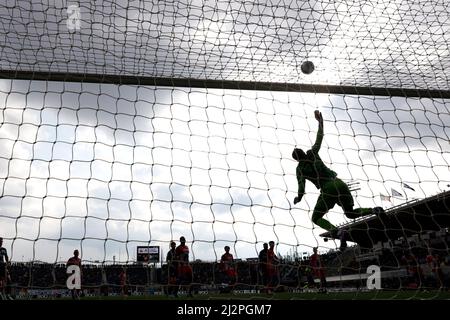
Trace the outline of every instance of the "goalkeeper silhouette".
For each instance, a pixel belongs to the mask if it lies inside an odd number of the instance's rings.
[[[341,242],[340,249],[345,250],[347,244],[343,233],[338,231],[337,227],[332,224],[327,220],[323,218],[325,214],[337,204],[342,208],[346,217],[351,219],[372,214],[380,215],[385,212],[381,207],[371,208],[361,208],[353,209],[354,201],[348,186],[342,180],[338,178],[336,173],[327,167],[320,158],[319,152],[324,135],[323,122],[322,114],[316,110],[314,114],[319,124],[316,140],[312,148],[305,153],[302,149],[294,148],[292,156],[298,163],[296,170],[296,174],[298,182],[298,194],[294,200],[294,205],[300,202],[305,192],[305,179],[310,181],[321,191],[312,215],[312,222],[331,233],[336,238],[340,238]]]

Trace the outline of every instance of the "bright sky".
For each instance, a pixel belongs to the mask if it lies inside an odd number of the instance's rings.
[[[295,161],[290,158],[293,147],[308,149],[314,142],[318,126],[313,114],[317,108],[323,113],[326,133],[320,156],[345,181],[359,181],[361,189],[355,193],[357,206],[391,206],[390,202],[381,202],[380,193],[388,195],[393,188],[411,198],[422,198],[444,191],[450,182],[449,101],[408,98],[393,98],[228,90],[203,90],[195,89],[2,80],[0,84],[0,103],[1,109],[0,146],[0,232],[14,260],[31,259],[48,261],[65,260],[75,248],[81,248],[84,259],[101,260],[134,260],[137,245],[160,245],[165,253],[170,240],[186,236],[194,259],[213,260],[221,255],[224,245],[230,245],[237,258],[255,257],[265,241],[275,240],[282,255],[294,249],[300,253],[318,245],[324,250],[336,244],[324,242],[318,235],[324,231],[313,227],[310,218],[319,192],[307,182],[307,194],[299,205],[293,206],[292,201],[296,194]],[[327,215],[336,224],[347,221],[338,206]],[[402,182],[409,183],[417,192],[402,189]],[[395,205],[407,199],[397,199]]]
[[[449,163],[450,109],[449,100],[229,90],[198,89],[0,80],[0,233],[13,260],[65,261],[77,247],[85,260],[134,260],[137,245],[160,245],[165,253],[170,240],[185,236],[191,249],[191,259],[215,260],[222,254],[224,245],[229,245],[237,258],[255,257],[265,241],[275,240],[279,252],[310,252],[313,245],[325,250],[336,245],[324,242],[318,235],[323,232],[309,221],[319,192],[310,184],[306,185],[307,194],[298,206],[291,206],[296,193],[295,162],[290,158],[294,147],[309,149],[314,142],[318,125],[312,113],[317,109],[323,113],[326,133],[320,156],[344,181],[359,181],[360,190],[354,193],[357,206],[391,206],[444,191],[450,183]],[[15,0],[0,3],[0,69],[130,75],[156,77],[257,81],[449,90],[450,9],[433,0],[412,3],[404,0],[368,1],[235,1],[187,0],[183,1],[91,0]],[[79,6],[80,29],[70,31],[68,7],[71,3]],[[317,66],[313,74],[306,76],[298,70],[307,58]],[[382,203],[379,194],[390,195],[392,187],[406,197]],[[338,207],[327,216],[335,224],[347,221]],[[404,190],[402,182],[412,186],[416,191]]]

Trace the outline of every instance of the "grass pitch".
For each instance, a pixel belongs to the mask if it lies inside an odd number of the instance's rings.
[[[367,292],[357,291],[353,292],[337,291],[328,291],[327,293],[309,292],[292,293],[288,292],[269,294],[260,293],[256,294],[243,294],[239,293],[235,294],[198,294],[191,298],[187,297],[186,295],[180,294],[178,298],[161,295],[120,296],[83,297],[82,300],[170,300],[174,301],[181,300],[450,300],[450,291],[441,291],[435,290],[431,291],[421,290],[379,290]]]

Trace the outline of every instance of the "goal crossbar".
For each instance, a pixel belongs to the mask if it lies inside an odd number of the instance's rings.
[[[405,97],[450,99],[450,90],[438,90],[399,88],[392,88],[356,86],[322,85],[312,84],[269,82],[238,81],[228,80],[219,80],[184,78],[153,77],[143,76],[81,73],[45,72],[11,70],[0,70],[0,79],[31,80],[73,82],[134,85],[163,86],[197,88],[246,90],[269,91],[304,92],[315,93],[376,96]]]

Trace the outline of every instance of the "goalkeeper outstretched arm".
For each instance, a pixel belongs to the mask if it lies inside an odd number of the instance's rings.
[[[321,113],[317,109],[314,114],[317,121],[318,121],[319,125],[315,143],[312,147],[311,150],[313,154],[318,154],[323,140],[324,135],[323,128],[323,118]],[[296,175],[298,183],[298,190],[297,195],[294,199],[294,205],[301,201],[305,191],[305,178],[301,166],[299,165],[296,170]],[[293,156],[295,160],[299,161],[305,158],[306,154],[300,149],[294,149]]]
[[[313,153],[314,154],[318,154],[319,151],[323,140],[324,134],[323,123],[323,119],[322,114],[318,111],[316,110],[314,114],[315,114],[315,117],[319,124],[315,143],[314,144],[311,149],[311,150]]]
[[[294,204],[296,204],[300,202],[301,201],[304,194],[305,184],[305,180],[301,172],[302,171],[297,168],[297,172],[296,172],[298,183],[298,193],[296,197],[294,199]]]

